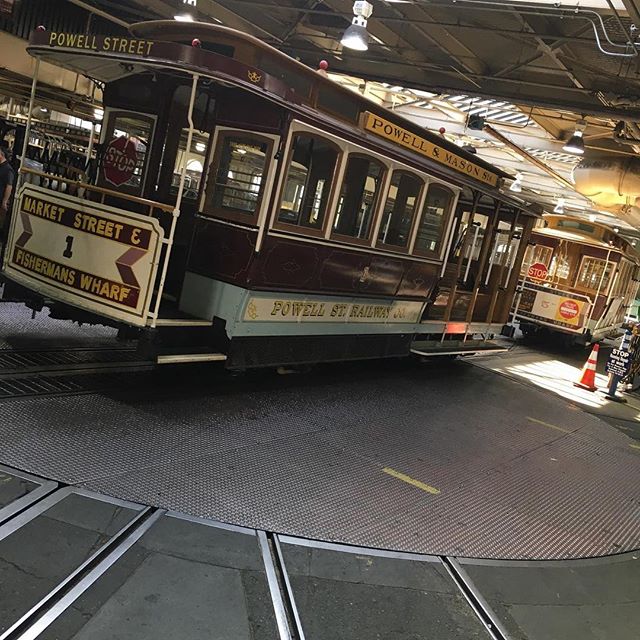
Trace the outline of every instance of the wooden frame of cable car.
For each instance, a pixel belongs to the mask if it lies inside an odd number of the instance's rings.
[[[174,207],[172,216],[158,215],[163,246],[157,272],[150,281],[155,302],[131,320],[98,307],[39,284],[5,255],[6,274],[58,316],[115,324],[126,334],[128,324],[154,352],[183,353],[184,359],[208,352],[224,354],[230,367],[239,367],[434,353],[465,353],[497,348],[486,340],[506,323],[524,252],[536,214],[499,188],[506,174],[455,145],[335,83],[249,35],[219,26],[162,21],[133,25],[131,39],[34,32],[28,51],[34,56],[105,82],[103,137],[93,182],[105,190],[105,132],[116,131],[136,140],[136,169],[128,184],[109,187],[108,205],[142,217],[134,198]],[[203,167],[189,191],[187,164]],[[11,225],[14,242],[21,231],[15,214]]]
[[[640,283],[640,257],[631,243],[607,226],[566,215],[549,215],[539,220],[531,235],[531,240],[523,260],[519,290],[512,312],[512,318],[526,336],[542,333],[562,334],[568,343],[588,344],[621,333],[627,310],[636,297]],[[532,277],[529,271],[532,264],[544,264],[548,274],[543,279]]]

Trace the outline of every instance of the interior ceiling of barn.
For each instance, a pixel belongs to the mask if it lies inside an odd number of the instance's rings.
[[[635,156],[640,149],[640,36],[634,24],[640,24],[637,0],[588,0],[580,2],[441,0],[370,0],[374,11],[366,26],[371,38],[368,51],[352,51],[339,43],[353,16],[353,0],[197,0],[199,19],[221,23],[253,34],[314,68],[322,58],[327,60],[336,80],[357,91],[366,92],[430,129],[445,128],[447,136],[475,147],[481,156],[512,173],[523,173],[522,187],[550,209],[560,196],[565,198],[565,211],[626,227],[607,214],[594,210],[587,199],[569,190],[563,180],[568,180],[579,157],[563,152],[562,147],[575,130],[577,120],[586,122],[584,138],[588,154],[608,153],[622,157]],[[82,6],[93,7],[121,21],[133,22],[149,18],[173,18],[183,0],[66,0]],[[470,129],[468,115],[480,115],[503,139],[487,131]],[[517,152],[509,142],[524,150],[528,156]],[[616,124],[622,136],[613,137]]]

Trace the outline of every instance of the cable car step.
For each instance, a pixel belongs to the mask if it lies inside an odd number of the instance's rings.
[[[173,354],[166,354],[158,355],[156,359],[157,364],[176,364],[201,362],[227,361],[227,356],[222,353],[215,353],[205,352],[203,353]]]
[[[466,342],[454,340],[440,341],[427,340],[423,341],[415,341],[411,347],[411,353],[423,356],[450,355],[466,355],[496,353],[508,351],[509,347],[495,342],[475,340],[467,340]]]
[[[158,318],[156,321],[156,327],[205,327],[212,326],[213,322],[212,320],[208,320],[196,318]]]

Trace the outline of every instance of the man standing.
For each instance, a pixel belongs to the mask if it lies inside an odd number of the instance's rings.
[[[5,240],[5,235],[8,230],[8,214],[11,196],[13,189],[15,177],[14,171],[7,158],[7,153],[6,149],[0,146],[0,244]]]

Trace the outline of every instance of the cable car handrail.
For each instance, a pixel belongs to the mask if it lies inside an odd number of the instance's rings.
[[[34,175],[38,177],[52,179],[57,181],[75,185],[78,188],[96,192],[104,196],[110,196],[136,203],[148,207],[152,210],[157,209],[170,213],[174,212],[175,206],[139,197],[92,185],[79,181],[67,179],[54,174],[50,174],[23,167],[19,171],[24,174]],[[105,201],[103,196],[102,201]]]

